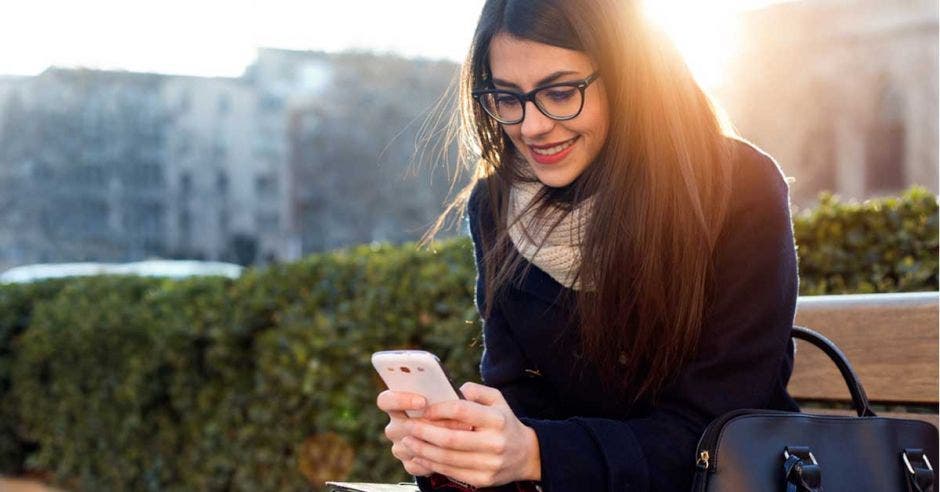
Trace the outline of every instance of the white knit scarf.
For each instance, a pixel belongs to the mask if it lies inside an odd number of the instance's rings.
[[[589,283],[582,284],[582,278],[574,279],[581,262],[581,249],[588,219],[592,210],[594,197],[589,197],[580,203],[546,236],[547,231],[563,211],[552,206],[546,217],[541,217],[537,224],[533,221],[535,208],[528,210],[524,218],[513,224],[516,219],[545,185],[537,180],[533,182],[520,182],[513,185],[510,190],[508,218],[509,234],[510,238],[523,257],[547,273],[560,284],[571,289],[591,291],[595,288]],[[531,177],[535,176],[526,164],[520,166],[527,171]],[[532,237],[532,241],[526,236],[526,232]]]

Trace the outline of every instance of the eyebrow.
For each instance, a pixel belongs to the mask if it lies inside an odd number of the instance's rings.
[[[538,81],[534,86],[539,87],[551,83],[564,76],[569,75],[577,74],[577,72],[568,70],[564,70],[562,71],[557,71]],[[513,83],[499,79],[494,78],[492,81],[494,85],[499,85],[515,89],[521,89],[519,86]]]

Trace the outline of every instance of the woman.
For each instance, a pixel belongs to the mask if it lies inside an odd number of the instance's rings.
[[[785,181],[774,160],[732,135],[671,45],[645,22],[638,2],[610,0],[487,0],[462,75],[460,101],[466,151],[479,153],[475,180],[465,191],[477,266],[476,302],[484,321],[484,352],[481,364],[483,385],[468,383],[460,388],[467,400],[426,407],[423,419],[407,419],[402,411],[425,407],[420,396],[387,391],[378,396],[377,405],[392,417],[386,431],[393,453],[424,490],[452,487],[538,484],[545,491],[689,490],[695,463],[695,445],[706,425],[717,416],[735,408],[799,409],[785,390],[792,366],[791,328],[797,292],[796,261]]]

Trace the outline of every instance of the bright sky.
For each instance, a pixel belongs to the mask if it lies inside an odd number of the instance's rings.
[[[0,22],[0,74],[35,75],[51,65],[73,66],[209,76],[238,76],[251,61],[258,46],[308,50],[337,51],[352,48],[397,52],[405,55],[462,60],[483,0],[350,0],[338,1],[312,0],[168,0],[143,2],[138,0],[32,0],[11,2],[4,7]],[[744,9],[760,7],[776,0],[647,0],[652,15],[670,32],[699,78],[707,85],[720,81],[721,64],[735,46],[733,14]]]

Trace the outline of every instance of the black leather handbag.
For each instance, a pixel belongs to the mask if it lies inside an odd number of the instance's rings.
[[[905,491],[932,492],[936,490],[936,474],[933,467],[938,461],[938,429],[924,421],[878,417],[872,410],[862,385],[843,353],[829,340],[813,330],[795,326],[791,336],[811,343],[824,351],[836,364],[849,388],[858,417],[821,415],[765,410],[735,410],[719,417],[706,428],[698,444],[693,491],[724,492],[818,492]]]

